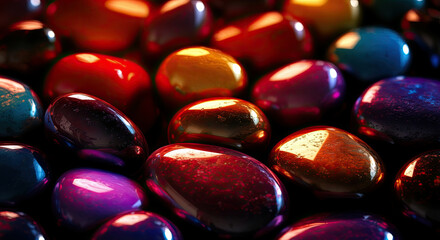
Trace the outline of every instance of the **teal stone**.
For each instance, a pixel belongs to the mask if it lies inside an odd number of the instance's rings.
[[[402,37],[392,30],[380,27],[366,27],[356,29],[346,33],[337,39],[330,47],[328,53],[328,58],[342,70],[349,73],[359,80],[365,82],[372,82],[384,78],[396,76],[405,73],[409,65],[411,57],[410,50],[407,44]]]
[[[363,4],[370,8],[376,17],[380,18],[381,20],[389,22],[396,21],[400,21],[407,11],[414,9],[422,9],[425,5],[425,0],[363,0]]]
[[[42,108],[39,100],[35,92],[26,85],[14,80],[0,76],[0,138],[17,138],[21,137],[26,133],[42,124]]]

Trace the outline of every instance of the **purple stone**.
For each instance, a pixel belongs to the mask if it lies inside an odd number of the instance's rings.
[[[58,180],[54,189],[52,199],[52,206],[58,222],[62,225],[78,231],[84,230],[88,230],[97,226],[110,218],[127,211],[138,210],[145,205],[147,201],[143,189],[135,182],[121,175],[101,170],[89,169],[74,169],[63,174]]]
[[[36,221],[27,215],[21,212],[4,211],[0,211],[0,238],[3,240],[43,240],[48,239],[45,234],[43,230]]]
[[[411,77],[397,77],[379,81],[368,88],[364,92],[357,100],[354,107],[353,114],[355,118],[356,130],[358,133],[368,138],[390,143],[402,145],[429,146],[427,145],[440,146],[440,110],[440,82],[435,80]]]
[[[284,229],[276,239],[279,240],[304,240],[315,239],[338,240],[342,239],[359,240],[398,240],[399,236],[393,226],[388,223],[383,219],[377,216],[359,213],[354,213],[350,214],[347,213],[343,214],[323,214],[304,219]]]
[[[226,237],[235,236],[252,235],[257,236],[265,233],[275,227],[279,226],[285,220],[287,209],[287,193],[282,184],[272,171],[260,162],[245,154],[226,148],[202,144],[186,143],[168,145],[157,150],[148,158],[145,172],[146,184],[155,194],[170,206],[177,216],[184,219],[205,229]]]
[[[163,240],[181,240],[183,239],[180,232],[174,224],[160,215],[154,213],[142,211],[133,212],[122,214],[110,220],[98,229],[92,238],[92,240],[138,240],[142,239]]]

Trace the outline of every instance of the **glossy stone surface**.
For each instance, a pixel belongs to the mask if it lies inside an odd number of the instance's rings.
[[[259,235],[279,225],[284,221],[287,208],[287,194],[281,182],[265,165],[251,157],[233,150],[215,146],[191,143],[165,145],[150,155],[145,171],[146,185],[171,208],[177,216],[208,230],[224,236],[240,236],[244,234]]]
[[[41,226],[30,217],[22,212],[4,211],[0,211],[0,238],[3,240],[46,240],[48,239]]]
[[[270,117],[272,121],[285,126],[294,126],[319,120],[328,112],[333,110],[341,104],[345,94],[345,82],[341,72],[332,63],[316,60],[304,60],[286,65],[265,75],[254,84],[252,91],[252,102],[264,111]]]
[[[85,50],[102,52],[109,51],[120,51],[130,46],[139,34],[142,24],[151,13],[151,7],[149,2],[141,0],[96,0],[92,1],[88,0],[57,0],[49,5],[46,12],[46,16],[49,27],[53,29],[57,35],[68,38],[78,47]]]
[[[22,21],[12,25],[9,29],[9,31],[0,37],[0,69],[23,73],[28,73],[40,69],[48,64],[56,57],[60,50],[59,44],[56,39],[55,34],[52,30],[43,25],[40,21],[32,20]]]
[[[169,55],[161,64],[157,72],[155,81],[160,96],[164,105],[171,109],[177,109],[197,100],[212,97],[235,97],[243,93],[247,85],[247,77],[244,68],[232,57],[227,54],[215,49],[204,47],[192,47],[177,51]]]
[[[209,98],[192,103],[184,107],[177,112],[169,123],[168,130],[168,138],[170,143],[190,142],[211,144],[234,148],[238,150],[246,152],[266,149],[269,143],[271,132],[269,122],[263,112],[256,106],[244,100],[233,98]]]
[[[376,188],[383,179],[384,175],[384,167],[380,158],[374,150],[361,140],[355,136],[343,130],[331,127],[321,126],[304,128],[288,136],[279,142],[271,151],[269,161],[269,166],[283,176],[293,181],[303,185],[319,194],[326,196],[339,197],[361,197]]]
[[[211,46],[221,50],[229,54],[243,62],[249,64],[258,70],[261,68],[265,69],[309,57],[311,56],[313,49],[312,39],[308,30],[301,22],[293,18],[284,16],[278,12],[268,12],[266,13],[258,14],[235,21],[224,27],[216,31],[212,37]]]
[[[146,22],[143,34],[143,47],[148,55],[159,56],[186,46],[199,44],[205,40],[211,34],[213,26],[213,19],[212,14],[208,6],[203,1],[197,0],[175,0],[171,1],[168,1],[159,8],[158,12],[151,21]]]
[[[229,20],[229,19],[238,18],[260,12],[264,12],[272,10],[276,5],[276,0],[205,0],[212,8],[215,11],[223,18]]]
[[[412,9],[422,9],[425,5],[425,0],[361,0],[362,4],[370,8],[375,15],[377,17],[386,22],[395,21],[399,21],[404,16],[406,12]]]
[[[440,124],[438,120],[440,116],[438,109],[440,105],[440,97],[438,93],[440,90],[440,82],[436,80],[410,77],[397,77],[379,81],[368,88],[364,92],[357,100],[354,106],[353,113],[355,117],[355,128],[358,133],[368,138],[390,143],[409,146],[440,146],[440,140],[438,137],[440,133]]]
[[[52,101],[57,97],[68,93],[79,92],[89,94],[100,98],[114,106],[126,114],[143,130],[147,130],[152,126],[158,115],[158,111],[153,99],[152,83],[147,73],[142,67],[135,63],[128,60],[107,55],[88,53],[77,53],[63,58],[56,63],[47,74],[44,86],[44,94],[46,99]]]
[[[328,58],[342,70],[346,71],[361,81],[370,82],[376,81],[382,78],[395,76],[404,73],[409,65],[411,57],[409,48],[405,41],[394,31],[386,28],[376,27],[365,27],[356,29],[346,33],[337,39],[330,47],[328,53]]]
[[[419,220],[419,221],[429,225],[438,225],[440,222],[440,187],[439,183],[440,179],[440,151],[438,150],[423,153],[413,158],[403,166],[397,176],[394,187],[397,196],[404,206],[403,213],[409,217]]]
[[[160,215],[151,212],[139,211],[122,214],[110,220],[98,229],[92,238],[92,240],[118,240],[122,239],[127,240],[139,240],[143,239],[162,240],[181,240],[183,239],[180,232],[174,224]]]
[[[18,138],[23,136],[30,131],[39,127],[42,123],[42,110],[40,102],[34,91],[24,84],[14,80],[0,76],[0,138]]]
[[[132,172],[139,169],[143,164],[148,156],[148,146],[142,133],[133,122],[129,119],[121,112],[109,104],[93,96],[79,93],[72,93],[57,98],[48,108],[45,115],[45,128],[50,141],[58,145],[68,149],[75,153],[84,160],[85,165],[96,164],[96,167],[102,168],[107,167],[125,172]]]
[[[337,214],[321,214],[300,220],[300,221],[284,229],[280,235],[275,239],[280,240],[301,240],[316,239],[339,240],[363,240],[367,239],[372,240],[398,240],[400,237],[394,226],[379,216],[361,213],[339,213]]]
[[[59,225],[78,231],[86,231],[91,229],[119,214],[130,211],[139,210],[145,205],[147,200],[143,190],[136,182],[118,174],[100,170],[92,169],[74,169],[66,172],[59,178],[55,186],[52,197],[52,204],[53,212]]]
[[[6,1],[0,1],[0,33],[6,31],[9,26],[14,23],[19,21],[31,19],[35,19],[41,16],[44,10],[45,2],[47,1],[41,0],[10,0]]]
[[[2,142],[0,146],[0,204],[4,206],[9,206],[14,205],[30,198],[39,193],[48,185],[49,179],[49,170],[40,151],[32,147],[23,144]]]
[[[360,12],[360,8],[358,0],[330,0],[332,1],[324,0],[284,0],[284,3],[282,11],[304,23],[312,32],[316,39],[323,42],[358,26],[361,19]]]

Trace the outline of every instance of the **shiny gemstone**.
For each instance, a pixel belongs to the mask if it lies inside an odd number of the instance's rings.
[[[320,120],[323,115],[331,110],[333,110],[341,104],[345,94],[345,82],[341,73],[333,64],[327,62],[314,60],[303,60],[285,66],[263,76],[254,86],[252,90],[252,102],[262,109],[273,121],[286,126],[293,126],[314,121]]]
[[[151,212],[138,211],[122,214],[110,220],[98,229],[91,240],[140,240],[144,239],[161,240],[181,240],[183,239],[178,229],[173,223],[157,214]]]
[[[159,56],[186,46],[198,44],[205,40],[211,33],[213,26],[213,19],[212,14],[208,6],[203,1],[197,0],[172,0],[174,1],[169,1],[162,5],[157,14],[152,20],[145,23],[145,28],[143,34],[143,45],[148,55]]]
[[[205,0],[211,6],[214,11],[218,12],[220,16],[224,19],[228,20],[232,18],[239,18],[250,14],[272,10],[275,6],[277,1],[275,0]]]
[[[57,35],[68,38],[74,42],[77,47],[86,50],[102,52],[105,51],[118,51],[123,50],[130,46],[138,36],[143,23],[151,14],[151,7],[148,1],[140,0],[100,0],[96,1],[84,0],[57,0],[50,4],[47,9],[46,14],[48,25],[54,30]]]
[[[408,46],[402,38],[394,31],[386,28],[376,27],[365,27],[353,30],[346,33],[337,39],[330,47],[328,53],[328,58],[342,70],[344,70],[351,74],[359,80],[369,82],[375,81],[387,77],[392,77],[404,73],[409,65],[410,59],[410,51]]]
[[[40,225],[30,217],[22,212],[4,211],[0,211],[0,236],[2,240],[44,240],[48,239],[46,235]]]
[[[0,1],[0,33],[1,33],[14,23],[24,20],[33,19],[38,19],[42,14],[44,10],[46,2],[45,0],[10,0],[6,1]]]
[[[135,182],[121,175],[105,171],[93,169],[74,169],[66,172],[59,178],[54,189],[52,197],[52,205],[57,222],[61,225],[77,231],[85,231],[93,228],[113,217],[124,212],[135,210],[140,210],[146,203],[146,198],[142,188]]]
[[[358,198],[373,190],[383,180],[384,174],[384,165],[376,152],[360,139],[353,135],[343,130],[331,127],[321,126],[302,129],[288,136],[278,143],[271,152],[269,160],[269,166],[283,176],[295,182],[302,184],[322,196]]]
[[[126,114],[144,131],[148,130],[153,124],[158,115],[158,111],[153,99],[153,95],[152,84],[146,71],[136,63],[123,59],[106,55],[89,53],[77,53],[63,58],[53,66],[46,77],[44,89],[44,94],[47,99],[52,100],[56,97],[69,93],[75,92],[79,92],[93,95],[108,102]]]
[[[299,21],[290,17],[287,17],[278,12],[269,12],[244,18],[231,23],[214,33],[211,43],[212,46],[221,50],[229,54],[243,62],[248,63],[258,70],[265,69],[305,58],[311,55],[313,48],[312,40],[309,32],[305,26]]]
[[[42,121],[42,110],[40,102],[35,92],[26,85],[14,80],[0,76],[0,138],[15,138],[22,137],[30,131],[35,129],[41,125]]]
[[[176,215],[205,229],[224,236],[260,235],[284,222],[287,208],[287,194],[281,182],[265,165],[251,157],[233,150],[215,146],[191,143],[170,144],[157,150],[149,157],[145,170],[146,184],[152,191],[171,207]]]
[[[234,148],[241,151],[250,152],[266,149],[269,144],[271,132],[269,122],[263,112],[256,106],[244,100],[233,98],[210,98],[195,102],[184,107],[177,113],[174,116],[170,122],[168,129],[168,138],[170,143],[175,143],[190,142],[211,144]]]
[[[420,146],[430,146],[428,145],[440,146],[440,124],[438,120],[440,116],[439,108],[440,104],[440,82],[436,80],[412,77],[397,77],[379,81],[368,88],[364,92],[357,100],[354,107],[353,114],[355,117],[356,131],[365,137],[393,144]]]
[[[72,93],[57,98],[48,108],[45,115],[45,128],[51,141],[76,153],[80,158],[84,159],[87,165],[94,164],[100,168],[107,167],[128,172],[132,172],[139,169],[145,161],[148,155],[148,146],[141,131],[121,112],[109,104],[97,98],[90,95],[78,93]]]
[[[361,19],[360,16],[360,8],[358,0],[284,0],[283,12],[292,16],[305,24],[310,29],[317,39],[319,41],[323,42],[332,38],[340,34],[358,26]]]
[[[2,142],[0,146],[0,204],[4,206],[14,205],[28,199],[41,192],[48,184],[49,178],[48,174],[49,174],[48,168],[40,151],[32,147],[23,144],[8,142],[10,143]]]
[[[234,58],[218,50],[205,47],[192,47],[177,51],[168,56],[161,64],[156,75],[156,83],[158,91],[165,106],[175,110],[197,100],[212,97],[228,97],[237,96],[243,93],[247,86],[247,77],[244,69]]]
[[[396,21],[400,21],[407,11],[414,9],[419,9],[423,8],[425,4],[425,0],[361,0],[361,3],[371,9],[375,16],[386,22]]]
[[[428,225],[436,225],[440,223],[440,151],[438,150],[423,153],[415,157],[403,166],[397,176],[394,187],[398,198],[403,202],[404,208],[404,214]]]
[[[0,69],[12,71],[20,73],[30,73],[48,65],[57,55],[60,50],[59,44],[56,40],[55,33],[40,22],[35,20],[29,20],[16,23],[10,27],[8,32],[3,35],[0,39]]]
[[[279,240],[300,240],[315,239],[338,240],[344,239],[357,240],[396,240],[400,239],[399,235],[394,226],[382,218],[378,216],[368,214],[356,213],[341,213],[337,214],[322,214],[303,219],[296,223],[284,229],[276,239]]]

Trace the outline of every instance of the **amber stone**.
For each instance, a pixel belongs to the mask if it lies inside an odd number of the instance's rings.
[[[276,66],[309,57],[311,56],[313,49],[313,45],[311,36],[307,28],[299,21],[289,16],[285,16],[278,12],[274,11],[255,15],[235,21],[215,32],[210,45],[219,49],[252,66],[257,70],[267,69]]]
[[[303,22],[307,26],[308,26],[317,39],[322,41],[330,39],[342,33],[358,26],[360,19],[360,8],[358,0],[285,0],[283,8],[283,12],[292,16]]]
[[[247,85],[247,77],[244,68],[234,58],[227,54],[215,49],[204,47],[190,47],[175,52],[169,55],[161,64],[157,72],[156,79],[156,85],[160,96],[165,106],[171,109],[177,109],[197,100],[212,97],[227,97],[238,96],[243,93]]]
[[[151,56],[159,56],[165,53],[169,53],[183,47],[200,43],[206,39],[211,34],[213,27],[213,18],[209,7],[203,1],[197,0],[172,0],[174,1],[169,1],[162,5],[158,12],[151,21],[146,21],[143,33],[143,46],[145,49],[147,54]]]
[[[233,98],[210,98],[195,102],[184,107],[177,113],[173,117],[168,128],[168,138],[170,143],[191,142],[204,143],[218,145],[235,148],[235,149],[246,152],[266,149],[271,135],[269,122],[263,112],[256,106],[244,100]]]
[[[395,183],[395,191],[398,197],[402,202],[404,206],[403,213],[408,216],[428,225],[434,225],[438,227],[440,223],[440,150],[436,150],[423,153],[413,158],[403,166],[397,176]]]
[[[271,152],[269,162],[269,166],[280,174],[315,191],[315,192],[324,196],[339,197],[362,197],[368,192],[374,189],[381,181],[384,175],[384,167],[380,158],[374,150],[361,140],[355,136],[343,130],[331,127],[323,126],[317,126],[300,130],[286,137],[275,146]]]
[[[165,146],[155,151],[148,159],[144,171],[145,183],[156,195],[170,207],[177,216],[202,228],[225,237],[242,237],[240,239],[248,239],[244,237],[261,235],[283,223],[286,217],[287,209],[287,193],[282,184],[273,172],[260,162],[249,156],[234,150],[216,146],[192,143],[182,143]]]
[[[77,0],[73,1],[69,0],[57,0],[50,4],[47,9],[46,14],[48,24],[58,35],[68,38],[78,47],[85,50],[102,52],[123,50],[131,45],[140,32],[142,25],[146,18],[151,15],[151,7],[148,1],[140,0]]]

